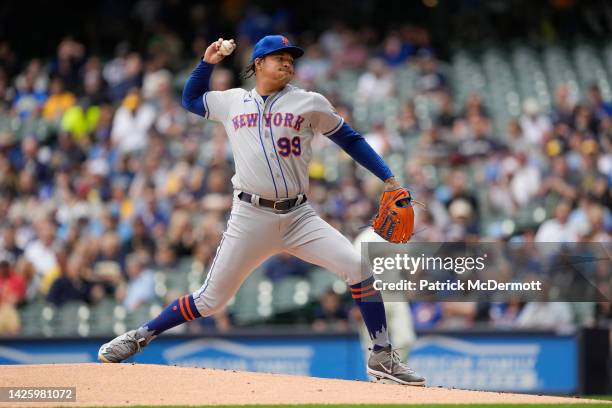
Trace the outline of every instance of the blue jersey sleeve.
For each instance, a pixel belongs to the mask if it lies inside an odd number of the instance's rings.
[[[209,84],[214,65],[201,61],[193,71],[187,80],[182,95],[182,106],[186,109],[193,113],[204,117],[206,113],[203,100],[203,96],[209,89]]]
[[[393,174],[382,158],[377,154],[362,136],[347,124],[343,123],[339,130],[327,137],[339,146],[357,162],[367,169],[383,181],[393,176]]]

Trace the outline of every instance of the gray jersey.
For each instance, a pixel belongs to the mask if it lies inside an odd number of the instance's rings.
[[[309,92],[288,84],[282,91],[267,97],[265,102],[255,89],[248,91],[238,88],[222,91],[211,91],[204,94],[205,118],[223,123],[233,152],[236,172],[231,181],[235,189],[271,199],[293,198],[308,191],[308,167],[312,154],[311,142],[315,134],[319,133],[328,136],[337,131],[343,124],[343,120],[324,96],[314,92]]]
[[[225,127],[234,155],[236,173],[232,180],[235,189],[269,199],[293,198],[308,191],[308,165],[311,158],[311,141],[316,134],[331,135],[342,126],[343,120],[322,95],[287,86],[282,91],[263,100],[255,90],[232,89],[227,91],[212,91],[204,94],[205,118],[221,122]],[[284,252],[333,271],[351,285],[364,280],[360,255],[346,238],[318,216],[307,200],[286,213],[278,213],[271,209],[242,201],[235,191],[231,215],[204,284],[192,294],[196,307],[202,316],[209,316],[222,309],[252,271],[269,257]]]

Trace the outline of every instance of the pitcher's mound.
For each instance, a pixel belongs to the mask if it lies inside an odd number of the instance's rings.
[[[586,401],[569,398],[458,390],[433,387],[413,387],[357,381],[338,380],[296,376],[156,365],[137,364],[59,364],[55,365],[26,365],[0,366],[1,387],[76,387],[77,403],[40,403],[36,406],[76,406],[179,405],[266,404],[361,404],[474,403],[568,403]]]

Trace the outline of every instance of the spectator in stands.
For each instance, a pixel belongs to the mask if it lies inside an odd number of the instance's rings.
[[[244,14],[243,19],[239,22],[238,30],[239,38],[246,42],[248,44],[255,44],[256,41],[269,33],[273,31],[273,20],[269,14],[265,13],[257,6],[250,6]]]
[[[307,82],[312,81],[316,83],[327,79],[329,75],[331,64],[328,58],[324,54],[322,47],[319,44],[315,43],[306,47],[304,56],[299,59],[297,63],[296,74],[296,79],[301,82]]]
[[[552,125],[549,118],[541,112],[539,103],[533,98],[527,98],[523,104],[523,110],[524,114],[521,118],[521,127],[523,131],[525,139],[531,144],[538,145],[542,144],[552,130]]]
[[[595,179],[590,192],[593,196],[595,200],[605,208],[612,208],[612,191],[609,186],[610,186],[609,178],[604,174],[600,174]],[[606,225],[609,227],[609,223]]]
[[[538,193],[545,201],[548,207],[555,207],[561,199],[574,200],[578,197],[578,186],[580,181],[580,177],[577,173],[569,171],[566,159],[562,154],[551,159],[550,163],[550,167],[546,175],[543,178]]]
[[[39,58],[34,58],[27,62],[23,61],[25,67],[21,73],[13,72],[13,75],[17,74],[14,81],[15,89],[17,92],[25,88],[28,78],[33,79],[33,87],[35,91],[45,92],[47,90],[49,78],[48,73],[44,68],[42,62]]]
[[[13,263],[13,267],[15,271],[16,275],[21,276],[25,280],[26,286],[25,297],[24,302],[29,302],[42,297],[38,290],[38,286],[32,283],[36,277],[36,273],[32,264],[29,262],[22,256]]]
[[[109,61],[103,66],[102,73],[103,78],[108,85],[112,88],[115,87],[125,79],[126,75],[126,58],[129,52],[129,44],[126,42],[120,42],[115,47],[115,51],[114,58]]]
[[[106,88],[107,84],[104,82],[102,70],[103,70],[102,62],[100,58],[96,56],[91,56],[88,59],[83,68],[82,80],[83,94],[80,98],[81,100],[81,105],[89,107],[90,106],[100,105],[107,101]]]
[[[447,184],[440,186],[436,194],[436,198],[440,200],[449,209],[455,200],[462,200],[469,204],[471,211],[479,212],[478,201],[475,196],[469,188],[467,184],[468,182],[465,172],[459,169],[455,169],[449,174]]]
[[[120,254],[120,239],[117,233],[112,230],[107,230],[100,238],[98,249],[93,265],[93,273],[97,278],[102,279],[109,280],[116,285],[123,279],[122,269],[123,270],[125,266],[122,262],[124,261]]]
[[[131,224],[132,230],[130,238],[121,245],[120,253],[121,259],[125,260],[129,255],[135,252],[144,252],[150,256],[152,256],[155,248],[155,244],[153,239],[150,235],[142,218],[136,216]]]
[[[599,121],[594,115],[593,110],[584,104],[577,104],[574,110],[572,120],[573,118],[572,127],[576,133],[580,135],[583,141],[585,137],[594,138],[598,131]]]
[[[492,303],[489,308],[490,324],[493,328],[509,329],[516,325],[516,320],[521,312],[522,306],[521,302],[516,298],[512,298],[506,303]]]
[[[588,229],[579,235],[581,239],[587,242],[595,242],[608,243],[612,241],[611,234],[605,229],[605,218],[607,213],[608,220],[610,217],[610,210],[603,207],[597,204],[593,204],[587,208]]]
[[[450,216],[450,223],[444,226],[442,230],[445,241],[452,242],[459,242],[478,239],[478,229],[474,219],[475,219],[474,210],[470,203],[465,198],[455,198],[448,207],[448,211]]]
[[[398,67],[405,63],[413,54],[414,50],[411,44],[402,40],[401,36],[396,32],[391,32],[384,40],[383,45],[383,49],[380,56],[390,67]]]
[[[142,220],[147,230],[157,237],[161,236],[164,232],[169,220],[168,210],[164,206],[162,201],[157,195],[154,186],[148,184],[140,195],[142,198],[136,202],[136,211],[137,217]]]
[[[45,187],[47,183],[51,181],[52,174],[48,164],[45,160],[46,158],[41,154],[38,140],[34,136],[28,135],[21,141],[21,147],[11,158],[11,163],[15,170],[24,174],[32,175],[34,179],[34,183],[40,187]],[[28,191],[22,190],[21,193],[27,193]],[[36,191],[29,191],[29,193],[33,193]]]
[[[454,147],[442,133],[439,128],[435,126],[431,126],[422,133],[420,144],[421,157],[424,162],[434,165],[441,165],[449,162],[449,157],[453,161],[453,157],[457,155],[454,152]]]
[[[104,295],[104,290],[101,286],[93,284],[82,278],[87,266],[83,258],[80,254],[76,253],[71,255],[62,270],[62,275],[55,280],[51,286],[47,298],[48,301],[58,307],[68,302],[77,301],[90,303],[99,301]]]
[[[524,153],[519,153],[515,156],[516,164],[516,168],[514,169],[510,183],[513,201],[519,208],[524,207],[531,203],[533,198],[539,193],[541,177],[540,170],[535,164],[529,161],[528,156]]]
[[[118,75],[117,82],[109,82],[109,95],[114,104],[122,100],[131,93],[133,89],[140,89],[142,82],[142,57],[137,53],[128,53],[122,61],[121,56],[117,61]]]
[[[471,136],[461,141],[457,147],[457,152],[463,161],[468,161],[488,158],[500,148],[500,144],[491,137],[491,122],[486,118],[474,115],[469,121],[470,122]]]
[[[612,103],[605,101],[602,95],[600,87],[596,84],[592,84],[589,88],[589,92],[588,94],[591,107],[592,108],[596,118],[600,121],[612,117]]]
[[[309,265],[303,261],[290,255],[285,253],[282,253],[269,259],[264,265],[264,273],[268,279],[269,279],[273,282],[281,281],[283,278],[291,276],[305,278],[307,275],[309,269]]]
[[[53,61],[51,67],[51,75],[56,76],[62,79],[67,89],[73,92],[79,90],[79,82],[80,71],[84,63],[85,53],[86,51],[85,46],[69,36],[66,36],[58,45],[56,57]]]
[[[444,239],[442,230],[435,222],[432,213],[428,210],[421,210],[423,211],[418,211],[415,217],[415,225],[418,225],[414,232],[413,241],[420,242],[443,242]]]
[[[55,232],[56,228],[53,222],[49,219],[43,218],[37,222],[36,229],[37,239],[31,242],[26,246],[24,256],[33,266],[36,273],[35,279],[32,283],[36,289],[46,295],[53,281],[58,277],[60,272],[56,252],[58,248],[58,243],[55,238]]]
[[[383,101],[394,93],[394,77],[393,73],[382,59],[376,59],[369,60],[367,71],[362,74],[358,81],[356,92],[357,97],[370,102],[381,102]]]
[[[414,105],[411,101],[407,101],[409,102],[404,103],[400,112],[397,119],[398,127],[397,131],[402,138],[411,138],[418,137],[420,134],[422,129],[418,119],[415,114]]]
[[[157,269],[170,272],[175,270],[178,264],[176,255],[174,250],[168,241],[163,239],[156,240],[156,248],[154,258],[154,264]]]
[[[565,302],[548,302],[528,302],[521,311],[516,321],[516,327],[524,328],[558,330],[571,328],[573,321],[573,314],[570,305]]]
[[[579,164],[574,161],[572,170],[577,171],[580,177],[580,182],[579,186],[583,192],[588,192],[594,189],[596,180],[602,175],[598,167],[598,162],[597,158],[599,153],[599,146],[595,140],[589,138],[581,141],[577,148],[577,155],[573,158],[579,160]],[[571,166],[573,162],[569,161]]]
[[[14,270],[12,266],[15,264],[15,258],[8,252],[4,251],[0,251],[0,304],[4,303],[8,303],[14,306],[22,303],[25,299],[27,284],[26,279]]]
[[[142,102],[141,97],[137,88],[132,88],[124,99],[121,106],[117,111],[114,118],[111,136],[113,143],[121,154],[132,153],[144,150],[148,142],[148,131],[153,124],[155,119],[155,109],[148,104]]]
[[[60,120],[66,110],[75,104],[76,100],[74,94],[64,89],[64,84],[62,79],[58,77],[51,79],[49,90],[49,96],[45,102],[42,109],[42,116],[46,121],[56,122]]]
[[[157,105],[165,96],[170,96],[172,76],[171,72],[167,69],[164,68],[164,64],[155,59],[149,62],[149,63],[144,76],[141,91],[141,95],[143,99]]]
[[[215,69],[211,76],[210,89],[217,91],[224,91],[229,89],[233,87],[234,81],[234,76],[232,71],[225,68],[219,67],[219,69]]]
[[[335,51],[330,53],[332,57],[332,70],[336,71],[342,69],[363,69],[368,62],[368,51],[365,44],[364,37],[369,30],[364,29],[359,32],[357,32],[350,30],[343,30],[339,33],[340,39],[338,46]]]
[[[194,243],[194,238],[192,221],[189,213],[184,210],[177,210],[172,214],[169,225],[167,235],[169,244],[178,257],[192,255]]]
[[[520,123],[517,119],[512,119],[508,122],[505,140],[507,145],[509,149],[513,152],[529,153],[529,144],[525,139],[523,133]]]
[[[569,125],[572,123],[573,113],[575,106],[575,102],[572,97],[569,85],[566,83],[562,83],[556,88],[554,106],[551,113],[552,123],[557,124],[561,123]]]
[[[314,320],[312,326],[315,331],[337,330],[341,330],[343,331],[348,329],[348,312],[344,307],[338,294],[330,289],[321,295],[317,306],[314,313]]]
[[[2,241],[0,241],[0,246],[11,258],[14,261],[20,258],[24,251],[17,245],[16,236],[16,229],[13,225],[9,225],[5,226],[3,230]]]
[[[447,85],[447,80],[439,66],[438,62],[430,50],[422,49],[417,52],[418,63],[420,70],[420,76],[417,81],[417,89],[423,93],[437,93],[446,91]]]
[[[469,328],[473,326],[477,317],[478,305],[476,302],[442,302],[442,315],[440,320],[436,326],[443,329],[462,329]]]
[[[128,278],[127,285],[116,292],[117,299],[125,306],[128,311],[133,311],[145,304],[149,303],[154,300],[155,294],[155,287],[154,274],[152,270],[146,267],[147,254],[141,252],[132,254],[126,259],[126,270]]]
[[[570,202],[566,200],[561,200],[556,206],[553,218],[543,222],[538,229],[535,238],[535,242],[576,242],[577,238],[577,234],[573,226],[567,221],[572,207]]]
[[[371,131],[365,134],[364,137],[367,141],[378,154],[382,156],[386,156],[392,152],[402,151],[402,141],[397,133],[389,131],[383,122],[377,122],[372,125]]]
[[[231,206],[232,197],[227,182],[228,176],[226,170],[223,168],[217,167],[219,168],[212,168],[208,174],[206,182],[206,194],[202,201],[202,207],[204,210],[217,211],[227,211]]]
[[[23,82],[17,89],[12,108],[21,120],[27,120],[32,115],[37,115],[47,97],[46,88],[42,89],[36,89],[35,79],[36,72],[31,68],[26,70],[23,77]]]
[[[488,110],[484,105],[481,95],[475,92],[471,92],[468,96],[465,103],[464,109],[461,116],[464,118],[469,118],[473,116],[477,116],[490,117]]]
[[[454,108],[453,104],[453,100],[449,92],[441,92],[439,95],[439,101],[440,107],[436,117],[435,124],[445,131],[450,131],[454,123],[457,118]]]
[[[162,85],[165,89],[159,96],[159,112],[155,120],[154,125],[157,132],[166,137],[178,139],[184,134],[187,124],[187,116],[185,112],[173,97],[171,92],[169,79],[168,82]]]
[[[0,301],[0,337],[9,336],[17,336],[21,329],[21,320],[18,312],[15,306],[9,302],[4,302]]]

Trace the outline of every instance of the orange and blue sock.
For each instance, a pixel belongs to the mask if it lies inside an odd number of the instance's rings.
[[[388,347],[390,343],[387,331],[387,325],[384,305],[381,293],[373,287],[374,277],[371,277],[361,282],[350,286],[353,299],[360,309],[364,321],[373,344],[373,350],[376,351]]]
[[[155,318],[138,329],[139,333],[147,338],[147,343],[164,331],[188,321],[194,320],[201,316],[196,307],[194,301],[192,294],[179,297],[169,305]]]

